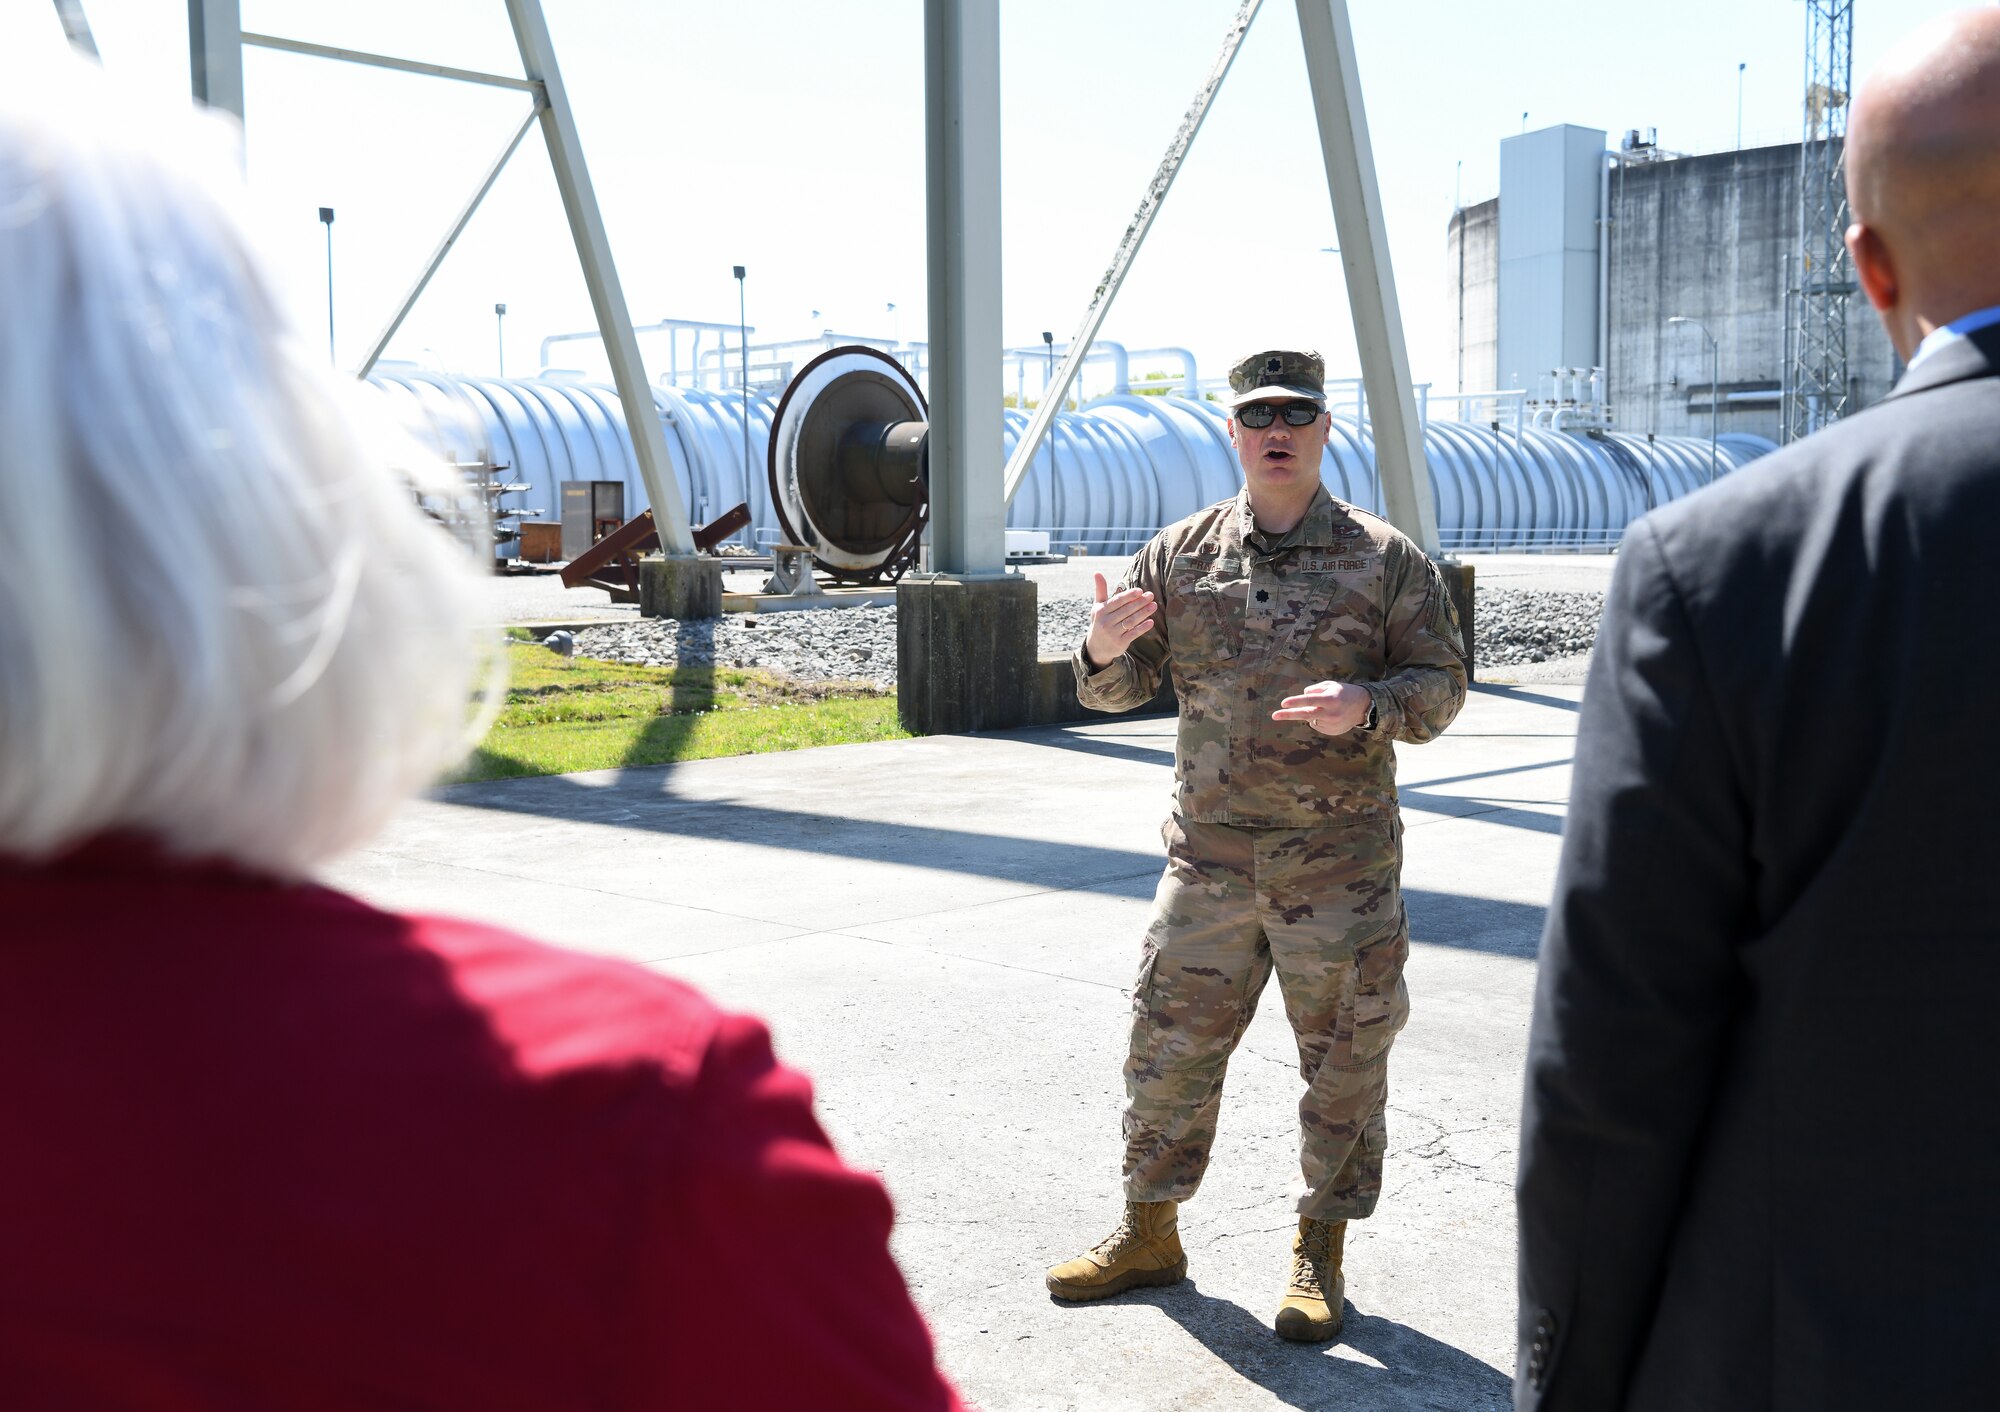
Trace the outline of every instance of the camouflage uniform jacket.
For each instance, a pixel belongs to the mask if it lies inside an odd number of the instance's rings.
[[[1428,742],[1449,725],[1463,704],[1467,682],[1460,627],[1438,569],[1413,543],[1381,519],[1333,498],[1321,487],[1301,524],[1281,537],[1257,535],[1247,492],[1161,530],[1135,558],[1123,585],[1151,590],[1159,607],[1153,627],[1116,660],[1094,668],[1077,647],[1074,662],[1080,700],[1098,711],[1129,711],[1150,700],[1170,667],[1180,705],[1176,761],[1176,813],[1194,821],[1258,827],[1313,827],[1393,814],[1396,806],[1393,741]],[[1328,679],[1365,685],[1375,704],[1375,727],[1328,737],[1301,723],[1270,720],[1283,698]]]

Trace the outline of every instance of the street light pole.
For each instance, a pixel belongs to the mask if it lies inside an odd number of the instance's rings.
[[[329,364],[336,363],[334,331],[333,255],[331,241],[331,227],[335,218],[334,208],[322,206],[318,208],[318,218],[325,227],[326,249],[328,316]]]
[[[1710,399],[1711,423],[1711,448],[1709,482],[1712,486],[1717,474],[1717,452],[1719,405],[1719,346],[1711,334],[1709,340],[1711,351],[1711,395]],[[1707,334],[1705,327],[1702,331]]]
[[[504,380],[505,375],[504,362],[504,318],[507,312],[507,305],[503,302],[496,302],[494,309],[496,317],[496,339],[498,359],[498,376]]]
[[[1053,335],[1051,331],[1043,331],[1042,337],[1047,347],[1047,378],[1045,396],[1055,389],[1055,365],[1053,349]],[[1054,495],[1057,467],[1057,449],[1056,422],[1051,418],[1048,442],[1050,454],[1050,478],[1051,494]],[[1058,407],[1056,416],[1061,413]]]
[[[748,379],[747,314],[746,292],[746,267],[737,264],[733,269],[733,275],[739,285],[739,337],[742,389],[742,434],[744,477],[744,493],[749,496],[751,484],[750,421],[750,387]]]
[[[1690,324],[1699,330],[1708,341],[1711,351],[1711,393],[1710,397],[1711,427],[1711,451],[1708,483],[1713,484],[1717,473],[1718,459],[1717,455],[1719,398],[1719,345],[1714,337],[1700,321],[1683,316],[1673,316],[1668,319],[1669,324]]]
[[[1739,61],[1738,70],[1738,101],[1736,147],[1740,151],[1742,147],[1743,78],[1747,64]]]

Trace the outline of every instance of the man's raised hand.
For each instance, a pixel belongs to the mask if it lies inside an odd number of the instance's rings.
[[[1093,574],[1095,600],[1091,615],[1091,624],[1084,646],[1086,661],[1095,668],[1102,668],[1123,654],[1131,643],[1153,626],[1156,604],[1152,594],[1144,589],[1128,588],[1110,596],[1104,574]]]

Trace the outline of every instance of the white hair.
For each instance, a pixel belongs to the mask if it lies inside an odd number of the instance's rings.
[[[0,86],[0,854],[39,860],[101,835],[143,835],[178,856],[221,858],[276,876],[295,876],[372,834],[395,808],[464,751],[495,679],[496,633],[475,626],[483,615],[476,561],[414,505],[413,481],[452,495],[450,473],[412,450],[395,470],[354,383],[327,371],[290,328],[245,232],[236,130],[213,116],[137,104],[89,64],[62,59],[41,80]]]

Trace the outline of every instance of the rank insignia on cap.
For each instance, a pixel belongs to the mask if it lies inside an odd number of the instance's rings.
[[[1316,351],[1278,349],[1258,350],[1243,357],[1230,368],[1228,380],[1232,395],[1229,404],[1232,408],[1249,399],[1291,397],[1324,402],[1324,363]]]

